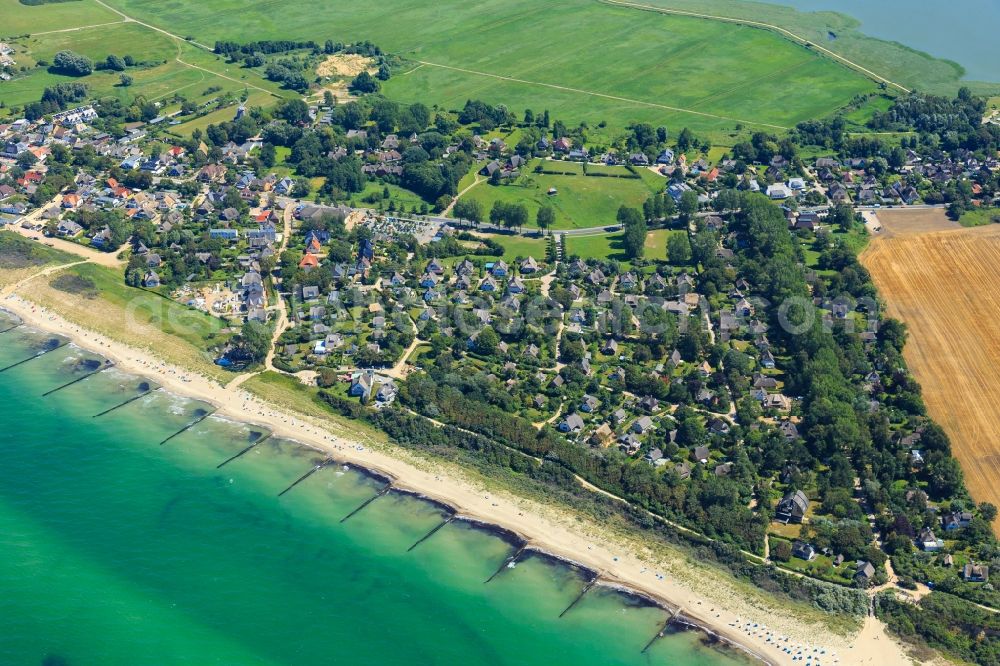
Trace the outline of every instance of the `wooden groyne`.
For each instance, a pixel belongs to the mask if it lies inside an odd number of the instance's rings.
[[[46,397],[56,392],[73,385],[114,366],[114,362],[107,361],[102,367],[87,373],[82,376],[75,379],[60,386],[50,390],[42,394],[42,397]]]
[[[383,488],[375,495],[367,500],[340,520],[342,524],[361,511],[374,501],[388,493],[392,488],[392,484],[390,483]]]
[[[658,633],[654,635],[640,652],[644,654],[655,644],[655,642],[664,636],[668,630],[670,626],[679,615],[680,613],[680,608],[673,611],[668,611],[670,615]]]
[[[270,432],[253,442],[237,453],[215,467],[218,469],[237,459],[248,452],[259,444],[265,441],[271,437],[272,433]]]
[[[572,608],[576,606],[593,587],[597,583],[599,576],[594,574],[576,598],[560,613],[559,617],[561,618],[567,614]]]
[[[207,412],[165,439],[159,443],[161,446],[178,436],[182,434],[203,421],[217,411],[215,408]]]
[[[506,569],[510,568],[510,566],[518,561],[518,560],[524,553],[528,547],[527,542],[524,542],[512,555],[505,559],[498,569],[484,582],[489,583]]]
[[[23,322],[22,322],[9,327],[2,330],[0,330],[0,334],[6,333],[14,330],[24,325]]]
[[[153,389],[148,389],[133,397],[128,399],[121,403],[99,413],[94,415],[92,418],[97,418],[105,415],[129,404],[153,392],[160,389],[160,387]]]
[[[407,552],[413,551],[418,546],[422,543],[427,540],[441,529],[452,522],[456,516],[452,515],[447,518],[432,529],[407,549]]]
[[[278,492],[278,497],[285,495],[299,484],[307,479],[314,474],[322,469],[333,461],[331,460],[324,460],[324,461],[316,465],[296,480],[290,485],[279,493]]]
[[[41,351],[30,357],[14,363],[0,369],[0,373],[4,372],[8,370],[29,362],[38,358],[50,352],[55,351],[69,344],[68,340],[55,346]]]

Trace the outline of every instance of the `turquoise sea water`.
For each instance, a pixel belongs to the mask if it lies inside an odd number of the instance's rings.
[[[1000,41],[995,37],[1000,23],[1000,3],[996,0],[958,0],[954,2],[942,2],[931,0],[767,0],[805,11],[835,11],[861,20],[861,31],[871,36],[898,42],[936,57],[952,60],[962,65],[969,80],[1000,82]]]
[[[705,646],[701,632],[673,632],[641,651],[668,619],[665,611],[606,587],[595,586],[562,618],[558,617],[586,586],[584,571],[535,553],[485,583],[517,547],[506,538],[464,521],[452,520],[411,551],[407,549],[448,517],[446,508],[396,491],[381,494],[386,481],[344,465],[326,465],[282,495],[278,495],[322,461],[320,454],[255,428],[209,416],[179,435],[170,436],[210,412],[211,406],[162,392],[153,383],[103,366],[103,360],[68,344],[0,374],[0,665],[270,664],[623,664],[730,664],[737,658]],[[55,346],[54,337],[22,327],[0,335],[0,369]],[[42,398],[44,393],[98,370],[95,374]],[[367,500],[379,496],[344,523],[340,521]],[[221,467],[217,466],[257,442],[255,446]]]

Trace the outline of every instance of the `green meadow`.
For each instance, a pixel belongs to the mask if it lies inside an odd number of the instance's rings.
[[[87,84],[95,97],[116,97],[125,101],[141,94],[147,100],[156,101],[179,94],[194,102],[204,103],[228,92],[239,94],[248,89],[257,104],[270,105],[276,95],[286,94],[258,72],[228,65],[218,56],[135,23],[113,22],[117,15],[107,16],[105,8],[86,0],[31,6],[21,5],[14,0],[0,0],[0,6],[22,23],[34,27],[33,17],[37,16],[41,26],[53,25],[63,32],[36,31],[26,36],[23,32],[10,39],[18,65],[27,69],[0,87],[0,98],[10,107],[38,100],[45,88],[61,82],[76,81]],[[108,55],[131,56],[141,65],[127,69],[134,82],[130,87],[120,86],[120,72],[99,69],[84,77],[69,77],[51,72],[38,62],[51,62],[55,54],[62,50],[71,50],[91,58],[96,63],[104,61]],[[232,110],[226,110],[212,121],[231,118]],[[175,110],[178,105],[164,107],[164,112]],[[65,14],[52,13],[61,8],[65,10]]]
[[[524,203],[529,209],[530,222],[528,226],[535,226],[535,216],[541,205],[551,205],[555,211],[556,219],[553,229],[576,229],[616,224],[616,217],[619,206],[639,207],[652,193],[660,191],[665,185],[665,179],[647,170],[639,170],[640,178],[624,178],[536,173],[532,170],[539,161],[535,159],[522,171],[523,175],[511,184],[493,185],[484,181],[470,189],[462,198],[480,201],[486,217],[496,200],[511,203]],[[564,164],[544,161],[546,168],[563,170]],[[565,165],[566,170],[579,170],[578,165]],[[556,195],[547,194],[551,188],[556,188]]]
[[[585,0],[539,3],[528,0],[513,0],[500,4],[413,0],[379,4],[335,0],[247,4],[239,0],[210,0],[196,4],[177,0],[113,0],[114,5],[128,14],[209,45],[217,39],[244,40],[278,38],[354,41],[366,38],[411,61],[409,73],[400,72],[383,87],[387,95],[404,102],[422,101],[452,110],[474,97],[516,108],[546,109],[570,123],[587,122],[593,128],[605,120],[608,138],[630,122],[644,121],[676,127],[686,125],[718,138],[740,123],[789,127],[807,118],[825,115],[848,103],[853,96],[876,89],[874,84],[861,75],[767,31],[708,20],[662,15]],[[218,20],[238,15],[239,21]]]
[[[581,236],[565,236],[564,241],[565,257],[579,257],[583,259],[616,260],[622,262],[627,262],[623,240],[623,234],[619,232],[611,234],[600,234]],[[666,261],[667,257],[666,244],[670,235],[681,234],[685,232],[662,229],[658,229],[648,232],[644,246],[644,259]]]
[[[26,34],[68,29],[83,26],[114,22],[123,20],[120,16],[91,0],[79,0],[30,6],[23,5],[17,0],[0,0],[0,15],[4,18],[0,23],[0,38],[7,38]]]

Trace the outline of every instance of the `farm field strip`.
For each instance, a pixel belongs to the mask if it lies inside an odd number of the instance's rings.
[[[910,335],[903,355],[922,388],[929,414],[945,429],[951,439],[953,452],[961,464],[970,491],[975,499],[1000,505],[1000,342],[997,338],[996,316],[1000,309],[1000,287],[994,278],[1000,263],[1000,227],[993,226],[909,235],[898,234],[875,239],[861,257],[888,306],[888,313],[906,323]]]
[[[478,71],[418,59],[418,64],[441,68],[478,76],[489,77],[510,82],[550,88],[563,91],[582,94],[617,101],[663,109],[670,111],[691,114],[721,120],[782,130],[788,130],[788,127],[755,121],[735,118],[652,102],[634,99],[592,91],[554,84],[528,80],[507,76]]]

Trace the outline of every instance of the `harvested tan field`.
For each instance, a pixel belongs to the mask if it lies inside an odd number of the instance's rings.
[[[356,54],[338,54],[328,56],[317,68],[316,73],[320,76],[332,76],[355,77],[363,71],[374,73],[376,69],[372,58]]]
[[[962,228],[957,222],[948,219],[945,209],[940,208],[926,209],[902,208],[877,210],[877,216],[885,234],[892,235],[909,235]]]
[[[1000,266],[1000,225],[926,233],[877,235],[860,259],[870,271],[881,296],[886,300],[889,314],[905,322],[910,336],[903,355],[921,386],[930,415],[947,431],[973,497],[1000,506],[1000,343],[997,317],[1000,312],[1000,283],[995,279]],[[1000,521],[994,521],[994,531],[998,531]]]

